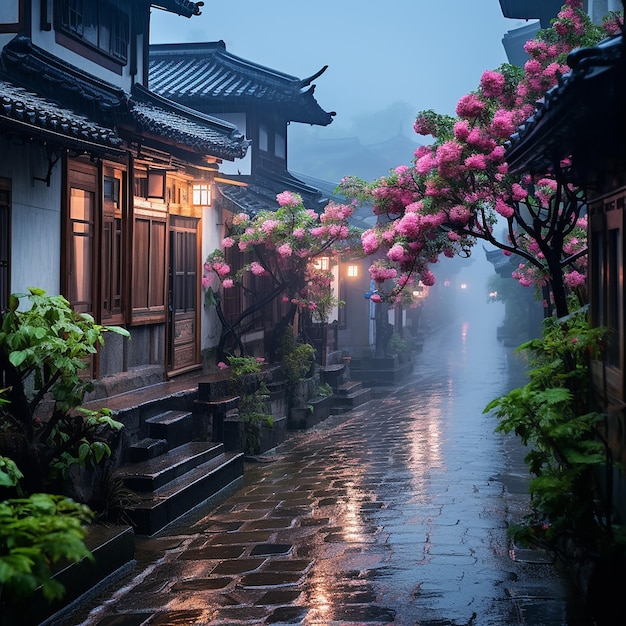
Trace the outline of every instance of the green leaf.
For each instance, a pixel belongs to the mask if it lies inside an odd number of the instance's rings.
[[[29,356],[29,352],[26,350],[21,350],[12,352],[11,352],[9,356],[9,360],[14,367],[19,368]]]

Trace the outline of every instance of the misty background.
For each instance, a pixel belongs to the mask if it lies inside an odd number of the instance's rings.
[[[327,65],[327,69],[315,82],[315,98],[324,110],[337,112],[330,126],[321,127],[292,123],[288,130],[289,171],[336,183],[345,175],[354,175],[372,181],[400,164],[410,164],[415,149],[424,138],[417,137],[412,128],[416,114],[425,108],[453,115],[459,98],[477,87],[482,73],[507,61],[502,39],[505,33],[520,26],[524,22],[503,18],[499,0],[398,0],[392,4],[374,1],[364,3],[360,0],[318,0],[314,3],[297,3],[292,0],[273,0],[267,4],[254,0],[238,0],[237,4],[206,2],[201,15],[188,19],[157,9],[151,11],[151,42],[158,43],[224,41],[229,53],[298,78],[307,78]]]
[[[397,0],[394,4],[357,0],[318,0],[314,3],[297,3],[292,0],[273,0],[267,4],[252,0],[240,0],[234,4],[206,1],[201,15],[188,19],[154,8],[151,17],[151,43],[161,43],[225,41],[227,52],[266,67],[304,80],[328,65],[326,71],[314,81],[316,99],[323,110],[337,112],[332,123],[325,127],[291,123],[288,129],[288,168],[295,176],[330,194],[344,175],[355,175],[372,182],[400,164],[410,165],[416,147],[427,139],[416,135],[412,126],[418,111],[429,109],[454,116],[457,102],[465,94],[477,88],[482,73],[508,61],[502,41],[505,33],[526,24],[522,21],[503,18],[499,0]],[[482,247],[477,246],[470,259],[442,259],[432,268],[438,278],[430,299],[438,316],[449,310],[483,310],[490,290],[489,281],[495,276],[493,265],[486,259]],[[491,303],[485,313],[501,318],[502,303]]]

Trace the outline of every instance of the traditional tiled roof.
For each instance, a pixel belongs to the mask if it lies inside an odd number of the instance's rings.
[[[221,195],[230,201],[241,211],[254,215],[263,210],[275,210],[279,207],[275,196],[284,191],[290,191],[301,195],[305,207],[319,212],[322,208],[322,195],[320,191],[304,183],[298,179],[288,174],[276,175],[267,172],[257,173],[253,180],[248,177],[239,177],[235,180],[247,182],[246,186],[223,184],[219,184],[218,189]]]
[[[204,4],[204,2],[193,2],[190,0],[159,0],[150,2],[150,5],[159,8],[187,17],[201,14],[201,8]]]
[[[1,58],[6,69],[6,81],[16,89],[22,88],[59,108],[72,113],[73,118],[106,130],[112,136],[133,140],[132,133],[149,133],[153,140],[175,141],[179,149],[223,159],[232,160],[245,156],[249,144],[233,125],[186,108],[159,96],[138,85],[133,86],[132,95],[111,84],[101,81],[34,46],[29,38],[17,37],[4,47]]]
[[[578,157],[576,168],[583,169],[590,154],[588,147],[595,142],[604,142],[603,151],[613,149],[619,141],[606,141],[606,137],[614,135],[622,104],[619,95],[624,88],[622,36],[607,39],[594,47],[578,49],[570,54],[568,61],[571,70],[560,78],[558,84],[547,92],[543,100],[537,103],[534,114],[523,123],[511,138],[507,150],[507,159],[511,171],[548,171],[565,157],[575,153]]]
[[[561,8],[564,0],[500,0],[500,4],[503,16],[507,18],[528,20],[539,19],[541,24],[541,28],[550,28],[550,20],[556,16]]]
[[[501,249],[489,250],[483,247],[486,259],[492,264],[496,273],[504,277],[511,277],[512,273],[517,266],[518,262],[513,260],[511,256],[505,255]]]
[[[30,38],[23,36],[16,36],[2,48],[1,60],[7,74],[13,83],[37,93],[103,123],[111,111],[123,112],[128,95],[121,89],[97,78],[64,61],[33,44]]]
[[[150,46],[149,88],[167,98],[193,108],[209,112],[226,110],[232,112],[250,107],[265,107],[282,116],[285,120],[325,126],[331,123],[335,113],[323,111],[314,97],[315,85],[311,84],[326,70],[327,66],[306,79],[300,79],[246,60],[227,52],[224,41],[184,44],[163,44]]]
[[[5,80],[0,80],[0,126],[20,134],[27,133],[46,141],[53,141],[67,147],[79,147],[86,150],[100,152],[120,148],[123,142],[114,130],[96,123],[70,109],[62,107],[36,94],[16,86]]]
[[[142,131],[146,131],[191,147],[200,152],[204,152],[218,158],[231,160],[244,157],[250,142],[231,124],[191,111],[160,98],[139,85],[135,85],[133,89],[130,114]]]

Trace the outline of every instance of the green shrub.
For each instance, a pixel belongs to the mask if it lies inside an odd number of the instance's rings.
[[[294,335],[292,327],[288,327],[285,332],[281,341],[280,356],[281,368],[285,377],[289,383],[294,383],[311,375],[315,364],[316,351],[312,345],[297,341]]]
[[[537,528],[544,540],[551,541],[568,535],[595,546],[615,539],[609,518],[601,502],[601,490],[598,484],[598,469],[604,470],[609,462],[608,450],[599,428],[604,416],[595,407],[589,367],[590,359],[599,357],[604,329],[590,328],[584,309],[561,320],[554,318],[546,320],[542,338],[529,341],[517,349],[529,351],[531,368],[528,385],[513,390],[488,404],[484,412],[493,411],[500,421],[496,431],[506,433],[514,432],[529,449],[525,461],[533,478],[530,483],[531,511],[523,525],[516,529],[519,538],[537,538]]]
[[[53,567],[60,562],[77,562],[85,558],[93,558],[84,543],[85,525],[93,519],[89,508],[62,496],[38,493],[25,498],[16,498],[0,501],[0,599],[4,596],[13,602],[24,599],[41,586],[45,598],[51,600],[62,597],[65,589],[60,582],[52,578]],[[13,461],[0,456],[0,486],[17,486],[21,473]]]
[[[245,436],[244,453],[249,454],[255,454],[259,452],[260,438],[260,426],[273,426],[273,417],[268,413],[269,391],[265,383],[259,378],[263,367],[264,359],[253,357],[238,357],[228,356],[229,378],[232,392],[241,396],[238,407],[239,418],[244,422]]]
[[[107,439],[111,432],[122,428],[122,424],[114,420],[108,410],[90,411],[79,409],[86,392],[93,388],[93,382],[83,373],[109,330],[129,337],[127,330],[116,327],[106,327],[96,324],[91,316],[74,312],[68,301],[61,296],[47,296],[43,290],[32,288],[28,294],[11,295],[8,309],[2,316],[0,328],[0,373],[6,385],[3,396],[5,402],[0,408],[0,432],[4,434],[5,448],[0,447],[0,453],[15,460],[24,475],[23,486],[28,492],[48,491],[59,480],[67,480],[69,469],[74,465],[96,465],[111,453]],[[28,307],[20,311],[20,300],[26,300]]]

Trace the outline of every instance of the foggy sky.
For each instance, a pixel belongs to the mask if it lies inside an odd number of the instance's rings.
[[[355,118],[368,118],[371,114],[391,109],[407,111],[406,118],[402,131],[411,134],[410,126],[418,110],[433,109],[441,113],[453,114],[458,98],[476,88],[483,70],[496,68],[507,59],[501,41],[504,33],[521,25],[520,21],[503,18],[498,0],[398,0],[392,3],[357,0],[318,0],[314,3],[280,0],[262,3],[257,0],[239,0],[235,3],[205,1],[201,16],[188,19],[156,9],[152,9],[151,38],[152,43],[198,42],[224,40],[229,52],[273,69],[301,78],[310,76],[326,65],[330,67],[316,82],[315,97],[323,109],[338,113],[329,129],[335,133],[355,125]]]

